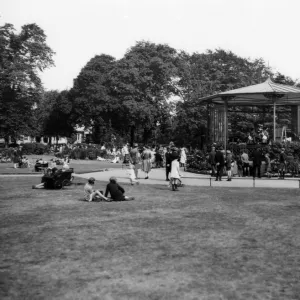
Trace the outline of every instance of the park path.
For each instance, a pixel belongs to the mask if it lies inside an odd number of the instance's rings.
[[[299,179],[294,178],[282,180],[278,180],[277,178],[267,179],[268,178],[256,179],[254,183],[251,177],[246,178],[242,178],[234,177],[232,181],[228,182],[226,177],[221,181],[216,181],[208,175],[197,174],[186,172],[181,169],[182,181],[185,185],[194,186],[201,186],[224,187],[232,187],[249,188],[253,186],[263,188],[299,188],[300,184]],[[108,181],[111,176],[115,176],[120,183],[129,183],[130,181],[126,169],[108,169],[108,171],[103,172],[99,172],[80,174],[76,174],[74,175],[82,178],[86,178],[93,177],[99,181]],[[152,169],[149,175],[149,179],[144,179],[145,173],[139,170],[139,180],[140,184],[151,184],[168,185],[168,182],[165,181],[165,171],[162,167],[161,169]]]

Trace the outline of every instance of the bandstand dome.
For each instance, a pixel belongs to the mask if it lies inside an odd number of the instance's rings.
[[[205,103],[222,104],[226,101],[230,105],[247,105],[247,106],[251,105],[255,106],[264,105],[273,105],[275,101],[276,105],[300,105],[300,88],[297,87],[274,83],[271,79],[267,79],[265,82],[258,84],[236,89],[201,98],[200,97],[199,101]]]
[[[214,104],[210,111],[208,126],[212,139],[223,140],[226,148],[228,133],[228,122],[227,118],[228,114],[228,106],[273,106],[273,137],[275,142],[276,137],[275,133],[276,127],[276,106],[283,105],[292,106],[292,121],[295,133],[299,135],[300,133],[300,88],[292,86],[274,83],[269,77],[265,82],[258,84],[223,92],[198,99],[201,104]]]

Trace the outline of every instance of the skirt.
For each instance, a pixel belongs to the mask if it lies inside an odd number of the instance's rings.
[[[143,171],[148,173],[149,171],[150,173],[151,167],[151,159],[146,159],[142,161],[142,169]]]

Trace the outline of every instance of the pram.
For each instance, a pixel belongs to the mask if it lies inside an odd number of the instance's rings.
[[[67,186],[71,184],[74,178],[72,175],[75,169],[71,168],[67,170],[64,170],[60,169],[53,172],[50,168],[42,178],[41,183],[44,183],[44,188],[49,189],[61,189],[65,186]]]
[[[35,166],[34,167],[35,171],[37,172],[44,171],[47,167],[48,169],[48,162],[36,162]]]

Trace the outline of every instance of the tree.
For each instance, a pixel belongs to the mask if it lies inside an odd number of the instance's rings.
[[[101,55],[97,55],[88,62],[74,81],[74,85],[70,92],[70,95],[73,107],[71,113],[74,123],[88,127],[93,127],[94,142],[100,143],[101,139],[110,123],[113,128],[119,128],[123,125],[120,122],[120,113],[121,107],[118,99],[114,97],[112,92],[113,88],[111,82],[111,72],[115,66],[115,57],[103,54]]]
[[[178,106],[177,117],[177,124],[182,128],[187,128],[188,140],[200,139],[199,135],[206,136],[204,128],[208,115],[207,106],[199,107],[199,98],[210,95],[242,87],[262,82],[267,79],[271,72],[262,59],[257,59],[253,61],[240,57],[229,51],[218,49],[214,51],[208,51],[202,54],[196,53],[189,55],[184,52],[180,52],[180,60],[179,67],[180,79],[178,84],[181,88],[184,103],[186,104]],[[241,112],[243,108],[235,107],[235,112],[229,115],[229,122],[232,126],[232,134],[243,137],[253,126],[253,114]],[[259,124],[259,119],[255,119],[256,123]],[[189,129],[190,126],[193,130]]]
[[[123,124],[130,129],[131,143],[136,139],[135,135],[142,131],[142,141],[147,142],[156,128],[157,120],[161,123],[166,116],[167,101],[171,95],[175,95],[179,92],[174,85],[174,81],[177,76],[177,68],[176,63],[177,55],[177,51],[167,45],[157,44],[141,41],[127,51],[123,59],[117,62],[116,66],[113,70],[111,75],[112,79],[112,84],[114,88],[113,95],[121,100],[122,107],[124,110]]]
[[[30,24],[22,26],[21,32],[17,35],[12,24],[6,24],[0,27],[0,128],[6,140],[10,136],[16,139],[19,134],[33,135],[35,131],[30,121],[31,121],[35,105],[39,100],[42,90],[42,84],[38,74],[54,64],[52,58],[54,53],[46,43],[46,36],[41,28],[35,24]]]
[[[51,109],[49,115],[45,118],[44,122],[44,126],[43,133],[48,136],[55,136],[57,141],[59,136],[65,136],[70,137],[74,130],[74,124],[72,124],[70,116],[72,109],[72,104],[69,98],[69,94],[67,90],[60,92],[50,105]],[[54,95],[49,96],[54,96],[58,92],[52,92]]]

